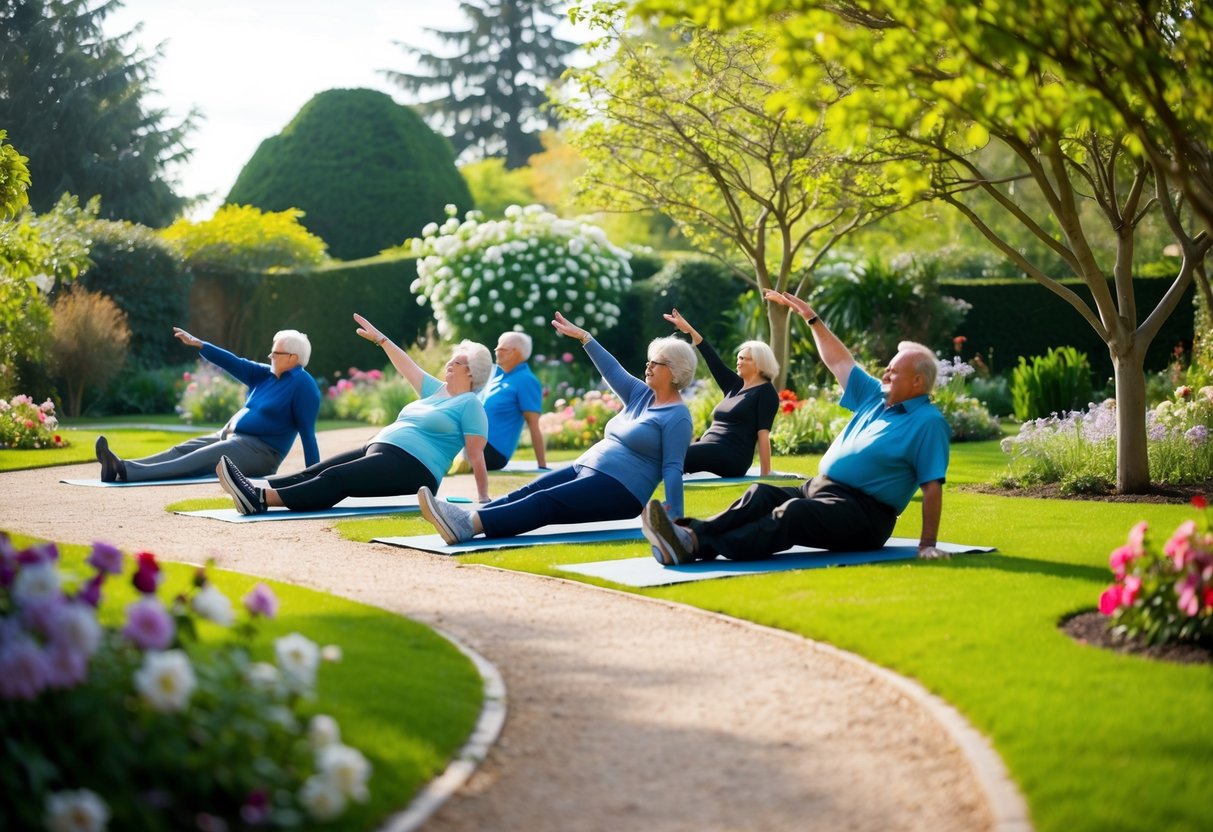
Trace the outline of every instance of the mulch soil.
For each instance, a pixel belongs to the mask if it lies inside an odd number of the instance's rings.
[[[1150,645],[1139,639],[1130,639],[1114,632],[1110,625],[1110,618],[1096,611],[1077,614],[1060,624],[1063,631],[1080,643],[1151,659],[1190,664],[1213,664],[1213,644],[1197,643]]]
[[[1153,484],[1144,493],[1128,494],[1105,493],[1101,494],[1063,494],[1058,484],[1052,483],[1026,487],[1008,488],[993,484],[968,484],[948,486],[953,490],[1013,497],[1080,500],[1110,502],[1167,504],[1188,504],[1195,496],[1207,496],[1213,503],[1213,480],[1201,484],[1193,485],[1171,485]]]

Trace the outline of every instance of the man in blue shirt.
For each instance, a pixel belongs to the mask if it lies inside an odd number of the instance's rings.
[[[723,556],[735,560],[762,559],[795,545],[845,551],[881,548],[892,533],[898,517],[919,489],[922,493],[922,531],[918,546],[919,558],[941,557],[936,545],[942,509],[942,490],[949,458],[950,425],[928,399],[936,378],[936,357],[925,345],[903,341],[878,382],[858,365],[850,352],[804,301],[790,294],[767,290],[763,299],[789,307],[802,316],[812,331],[819,355],[845,391],[840,403],[854,415],[824,455],[817,476],[798,489],[757,483],[723,512],[707,520],[684,518],[674,522],[656,501],[650,501],[641,518],[655,558],[667,566]]]
[[[321,402],[317,383],[305,370],[312,348],[306,335],[295,330],[284,330],[275,334],[268,365],[244,359],[195,337],[179,327],[174,327],[174,336],[183,343],[200,349],[200,356],[221,368],[248,388],[245,404],[218,433],[193,438],[159,454],[136,460],[121,460],[110,450],[105,436],[97,437],[96,456],[102,467],[101,479],[106,482],[124,481],[135,482],[211,475],[222,456],[230,457],[248,476],[266,476],[276,472],[298,435],[302,442],[306,466],[320,461],[314,426]]]
[[[527,364],[532,352],[532,338],[522,332],[510,331],[500,335],[495,351],[496,363],[492,375],[480,394],[488,417],[489,430],[484,454],[487,470],[500,470],[508,464],[518,446],[524,423],[528,427],[538,467],[546,468],[545,443],[538,423],[543,403],[543,386]],[[450,473],[465,473],[471,469],[462,455],[456,460]]]

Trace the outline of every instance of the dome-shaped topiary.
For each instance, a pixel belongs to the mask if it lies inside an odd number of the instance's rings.
[[[334,89],[315,95],[279,135],[264,140],[241,172],[226,199],[227,204],[251,205],[266,211],[303,210],[302,225],[327,243],[331,256],[346,260],[370,256],[418,234],[429,221],[442,221],[447,203],[469,210],[473,204],[467,185],[456,168],[448,141],[432,131],[419,116],[384,93],[366,89]]]

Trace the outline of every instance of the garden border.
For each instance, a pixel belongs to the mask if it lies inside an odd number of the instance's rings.
[[[929,691],[918,682],[879,665],[859,655],[829,644],[788,631],[679,602],[562,577],[526,572],[536,577],[617,594],[703,615],[736,625],[797,642],[859,667],[888,684],[918,705],[939,724],[956,745],[967,762],[984,793],[994,822],[992,828],[997,832],[1034,832],[1026,801],[1011,777],[1004,763],[987,738],[971,725],[957,709],[945,700]],[[521,571],[485,564],[466,564],[478,568],[506,572]],[[394,829],[380,832],[402,832]]]
[[[504,679],[494,664],[478,652],[453,635],[426,622],[419,622],[449,642],[474,664],[484,682],[484,699],[479,717],[471,735],[440,775],[421,788],[405,808],[393,814],[377,828],[377,832],[415,832],[452,796],[471,778],[501,734],[507,714],[507,693]]]

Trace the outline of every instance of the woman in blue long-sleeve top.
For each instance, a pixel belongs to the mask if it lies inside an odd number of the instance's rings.
[[[692,436],[692,420],[679,392],[693,379],[697,360],[693,347],[675,337],[657,339],[649,344],[644,380],[632,376],[589,333],[557,312],[552,326],[563,335],[579,340],[610,388],[625,406],[608,422],[603,439],[586,451],[573,465],[549,473],[530,484],[472,511],[435,499],[427,488],[417,492],[422,513],[450,545],[481,535],[494,538],[513,536],[552,523],[583,523],[636,517],[659,483],[664,482],[667,508],[675,518],[683,515],[683,461]]]
[[[101,479],[106,482],[125,481],[134,482],[195,477],[211,474],[222,455],[234,460],[253,477],[273,475],[299,436],[307,465],[317,463],[320,457],[314,429],[320,405],[320,392],[314,379],[304,370],[310,358],[311,345],[306,335],[295,330],[281,330],[274,336],[267,364],[248,360],[202,340],[175,326],[174,336],[185,345],[200,348],[200,355],[249,388],[244,405],[218,432],[191,439],[165,451],[142,459],[122,460],[110,450],[105,436],[99,436],[94,450],[101,465]]]

